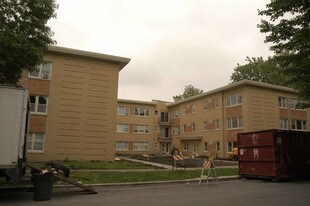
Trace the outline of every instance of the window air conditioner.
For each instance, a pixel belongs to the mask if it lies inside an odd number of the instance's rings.
[[[42,76],[43,79],[49,79],[49,74],[47,73],[43,73]]]

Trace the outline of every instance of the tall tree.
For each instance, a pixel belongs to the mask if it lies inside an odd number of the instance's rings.
[[[273,43],[270,49],[275,52],[275,58],[278,62],[284,73],[289,79],[290,85],[298,91],[302,99],[310,100],[310,0],[273,0],[268,4],[266,6],[266,10],[258,11],[259,15],[269,17],[269,21],[265,20],[262,20],[260,25],[257,25],[262,33],[269,33],[266,37],[265,42]]]
[[[51,38],[53,34],[50,27],[47,26],[47,20],[57,17],[55,11],[58,7],[55,0],[0,0],[0,83],[17,84],[18,80],[21,78],[23,70],[32,71],[43,61],[43,52],[49,47],[47,46],[55,43],[55,41]]]
[[[173,95],[174,102],[175,102],[186,99],[190,97],[195,96],[195,95],[203,93],[203,90],[200,89],[195,87],[192,85],[186,85],[183,94],[178,95],[174,96]]]
[[[283,74],[282,70],[279,66],[279,65],[275,59],[270,57],[269,56],[267,60],[265,60],[261,57],[247,57],[246,60],[248,63],[244,65],[237,64],[237,66],[231,76],[231,81],[233,82],[237,82],[241,80],[246,79],[256,81],[273,84],[285,86],[287,83],[287,79],[285,75]]]

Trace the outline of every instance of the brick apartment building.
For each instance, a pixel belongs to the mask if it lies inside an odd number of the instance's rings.
[[[45,55],[45,62],[40,67],[39,71],[25,74],[22,83],[28,87],[30,96],[31,109],[28,144],[28,161],[37,161],[60,160],[68,159],[73,160],[99,160],[114,161],[115,137],[115,119],[118,85],[118,79],[119,71],[129,63],[130,59],[126,58],[71,49],[53,46],[50,46]]]
[[[28,144],[28,161],[69,160],[96,160],[113,161],[115,154],[135,155],[140,154],[155,154],[168,155],[173,147],[180,149],[186,155],[210,155],[225,158],[230,156],[237,140],[237,133],[274,128],[279,129],[308,130],[309,124],[310,112],[299,107],[295,91],[289,88],[245,80],[235,83],[174,103],[159,100],[143,101],[117,99],[118,81],[118,72],[129,63],[130,59],[126,58],[77,50],[59,47],[51,46],[45,55],[45,62],[40,67],[39,71],[25,74],[22,82],[29,90],[30,95],[31,109]]]
[[[116,154],[169,154],[172,148],[175,147],[182,151],[185,155],[193,156],[198,155],[211,155],[223,158],[228,158],[232,153],[232,149],[237,143],[237,133],[244,132],[271,129],[282,129],[305,130],[309,130],[309,120],[310,114],[308,110],[301,109],[294,90],[289,88],[251,81],[247,80],[243,80],[190,98],[179,102],[171,103],[158,101],[146,102],[127,100],[118,100],[116,147]]]

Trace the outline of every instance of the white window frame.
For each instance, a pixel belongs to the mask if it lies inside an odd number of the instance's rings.
[[[172,129],[172,133],[173,135],[177,135],[180,134],[180,126],[173,126]]]
[[[208,143],[206,142],[204,142],[204,152],[208,152]]]
[[[208,109],[208,101],[203,101],[203,111],[207,111]]]
[[[218,109],[219,107],[219,98],[215,98],[215,109]]]
[[[115,150],[118,151],[128,151],[129,149],[129,142],[127,141],[116,141],[115,144]]]
[[[188,142],[184,142],[183,145],[183,151],[189,151],[189,143]]]
[[[173,111],[172,115],[172,119],[175,119],[180,117],[180,111],[178,110],[174,111]]]
[[[29,133],[27,139],[27,152],[39,153],[43,153],[44,151],[44,146],[45,134],[43,133],[38,133],[32,132],[34,133]],[[35,148],[36,146],[36,142],[38,145],[38,143],[42,144],[42,148],[41,149],[37,149]],[[42,140],[38,141],[37,136],[38,135],[42,135]]]
[[[233,118],[228,118],[227,122],[228,122],[227,128],[230,130],[233,129],[242,129],[243,127],[243,121],[242,117],[231,117]],[[237,125],[234,125],[234,122],[237,121]]]
[[[127,124],[121,123],[117,123],[117,124],[116,132],[119,133],[129,133],[129,125]]]
[[[208,121],[203,121],[203,131],[208,131],[208,123],[209,125]]]
[[[128,116],[130,111],[130,108],[128,106],[124,106],[120,105],[117,107],[117,115],[126,116]]]
[[[288,130],[289,129],[288,124],[288,119],[286,118],[281,118],[280,121],[280,129]]]
[[[36,71],[37,76],[36,74],[35,76],[33,72],[29,72],[28,75],[29,78],[34,78],[50,80],[51,79],[52,63],[51,61],[44,61],[42,65],[41,63],[37,68],[37,73]],[[49,65],[48,72],[45,72],[43,71],[44,65]]]
[[[148,142],[133,142],[133,151],[150,151],[150,143]]]
[[[304,101],[301,101],[296,99],[292,99],[290,100],[291,102],[292,109],[297,110],[305,110],[307,109],[300,108],[300,105],[304,104]]]
[[[299,120],[293,119],[292,122],[292,130],[306,131],[308,130],[307,125],[307,121],[305,120]],[[300,123],[301,128],[297,128],[298,124],[299,121]]]
[[[236,95],[227,96],[226,99],[226,106],[228,107],[237,106],[242,104],[242,96],[240,94],[236,94]]]
[[[192,111],[192,114],[194,114],[196,109],[195,110],[195,105],[192,105],[192,109],[191,107]]]
[[[279,96],[278,99],[279,104],[279,108],[287,108],[287,98],[285,97]]]
[[[150,134],[150,126],[148,125],[143,125],[138,124],[134,125],[134,133],[139,134]]]
[[[217,119],[215,121],[215,129],[218,130],[220,129],[220,121],[221,120]]]
[[[148,108],[143,108],[135,107],[135,116],[145,117],[149,117],[150,115],[150,109]]]
[[[31,111],[30,111],[31,113],[40,114],[47,114],[48,108],[48,97],[44,96],[40,96],[30,95],[30,97],[35,97],[34,110],[35,111],[32,111],[33,105],[33,103],[31,103]],[[38,111],[39,105],[39,101],[40,97],[41,97],[45,98],[46,102],[45,107],[45,112],[40,112]]]

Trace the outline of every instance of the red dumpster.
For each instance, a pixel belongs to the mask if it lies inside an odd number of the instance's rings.
[[[265,130],[261,131],[242,133],[238,134],[238,144],[239,166],[239,175],[249,177],[254,177],[271,178],[276,180],[280,179],[284,179],[292,177],[310,177],[310,132],[295,131],[287,130]]]

